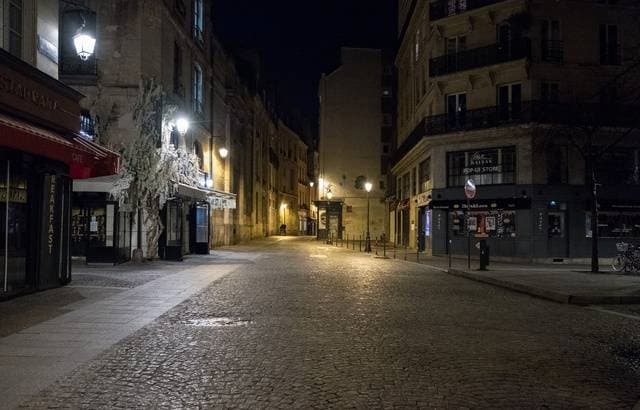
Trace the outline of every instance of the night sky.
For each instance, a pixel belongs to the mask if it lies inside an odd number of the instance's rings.
[[[322,72],[331,72],[339,63],[339,50],[341,46],[382,48],[392,49],[394,45],[396,16],[395,9],[396,0],[223,0],[215,2],[214,19],[217,33],[227,48],[241,48],[258,49],[261,53],[266,76],[274,83],[279,91],[277,101],[279,108],[295,116],[303,118],[312,125],[317,124],[317,84]]]

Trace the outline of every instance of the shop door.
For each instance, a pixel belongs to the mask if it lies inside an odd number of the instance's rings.
[[[0,293],[10,294],[15,293],[29,286],[27,278],[27,255],[29,247],[29,223],[27,202],[28,197],[26,173],[19,167],[17,162],[4,160],[0,162],[0,279]]]
[[[425,247],[426,241],[425,231],[426,221],[426,208],[421,206],[418,210],[418,228],[417,232],[418,238],[417,236],[418,250],[421,252],[425,251],[426,245]]]
[[[183,203],[179,200],[173,200],[167,202],[164,209],[165,229],[160,239],[160,244],[161,258],[169,260],[177,260],[181,261],[183,257],[182,248],[182,237],[183,231],[182,227],[183,213]]]
[[[192,206],[190,214],[190,252],[196,254],[209,254],[209,248],[209,204],[204,202],[197,203]]]
[[[87,263],[117,263],[118,253],[115,235],[116,231],[116,203],[103,203],[88,207],[88,228],[86,257]]]
[[[563,210],[550,210],[548,213],[548,256],[557,259],[561,259],[569,256],[568,249],[568,236],[567,212]]]

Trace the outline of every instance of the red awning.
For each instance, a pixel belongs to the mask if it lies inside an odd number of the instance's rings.
[[[119,155],[77,135],[67,137],[0,114],[0,145],[63,162],[69,165],[71,177],[75,179],[81,179],[116,174],[119,169]]]

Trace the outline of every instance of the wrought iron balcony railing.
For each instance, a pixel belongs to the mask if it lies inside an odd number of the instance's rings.
[[[429,73],[430,77],[434,77],[441,76],[457,72],[516,60],[530,57],[530,40],[526,37],[506,43],[498,43],[453,54],[449,54],[430,59],[430,68]]]
[[[636,114],[640,109],[639,105],[588,103],[567,103],[536,101],[506,104],[427,117],[422,120],[396,151],[393,162],[395,164],[425,137],[450,133],[529,123],[556,124],[569,127],[636,127],[640,125],[640,120]]]
[[[557,40],[551,40],[549,41],[543,41],[541,46],[541,56],[543,61],[558,63],[562,63],[564,60],[564,45],[563,41]]]
[[[468,11],[504,1],[505,0],[441,0],[430,3],[430,20],[433,21],[447,17],[464,13]]]

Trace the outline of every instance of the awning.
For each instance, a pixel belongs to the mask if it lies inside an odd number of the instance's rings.
[[[237,198],[236,194],[215,190],[209,190],[209,201],[213,209],[236,209],[236,198]]]
[[[108,193],[112,191],[114,187],[116,182],[120,179],[120,175],[109,175],[107,176],[98,177],[83,179],[78,179],[73,181],[73,192],[87,192]]]
[[[208,191],[201,189],[186,184],[178,183],[177,194],[181,196],[203,201],[206,201],[208,198]]]
[[[0,145],[25,152],[63,162],[69,165],[71,177],[77,179],[116,174],[118,172],[119,160],[119,155],[77,135],[65,136],[4,115],[0,114]]]

